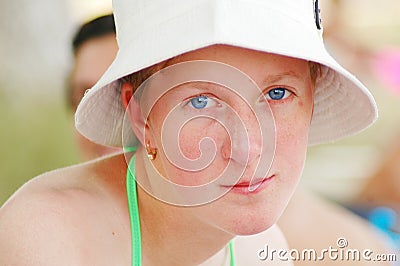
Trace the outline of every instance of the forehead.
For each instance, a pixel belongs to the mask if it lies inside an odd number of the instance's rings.
[[[178,56],[168,61],[167,66],[182,62],[197,60],[210,60],[224,63],[234,67],[247,74],[257,82],[257,79],[262,78],[266,78],[270,75],[275,75],[283,73],[288,74],[292,74],[297,76],[307,78],[309,77],[309,71],[308,62],[304,60],[285,56],[237,47],[226,45],[213,45],[208,47],[189,52]]]
[[[145,86],[140,87],[137,92],[144,106],[153,106],[153,104],[163,98],[162,102],[179,102],[181,98],[185,99],[193,95],[205,93],[219,94],[218,96],[226,97],[229,95],[238,95],[247,99],[251,102],[259,97],[261,93],[271,86],[276,85],[288,86],[297,88],[297,94],[302,96],[308,88],[310,83],[310,73],[307,61],[274,54],[266,53],[237,47],[222,45],[216,45],[183,54],[168,61],[163,69],[151,77]],[[215,86],[209,83],[221,85],[222,86]],[[177,86],[180,84],[184,84],[184,86]],[[202,82],[204,84],[194,84]],[[171,96],[166,98],[161,96]]]

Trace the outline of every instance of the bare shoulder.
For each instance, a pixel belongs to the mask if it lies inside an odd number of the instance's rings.
[[[324,199],[304,190],[298,190],[294,195],[287,208],[278,222],[288,241],[291,248],[302,249],[311,249],[322,250],[331,247],[340,249],[339,245],[345,244],[345,249],[371,250],[375,254],[386,254],[390,253],[382,235],[366,221],[340,206]],[[365,265],[366,261],[352,262],[346,261],[347,265]],[[390,265],[384,263],[380,264],[374,261],[374,265]],[[329,261],[325,261],[322,265],[329,265]],[[332,263],[337,263],[337,261],[332,261]],[[295,265],[301,265],[300,262]],[[309,265],[308,261],[305,265]]]
[[[102,162],[94,162],[58,170],[44,174],[33,179],[18,190],[0,209],[0,261],[0,265],[104,265],[104,261],[99,264],[99,255],[108,247],[102,244],[109,241],[119,247],[120,240],[119,236],[125,233],[119,224],[109,217],[122,217],[119,204],[123,202],[124,195],[119,199],[118,189],[121,185],[118,181],[118,169],[113,170],[115,181],[107,188],[107,180],[111,173],[103,169],[110,169],[107,165],[112,162],[108,159]],[[114,165],[119,160],[111,159]],[[105,251],[104,255],[113,251]]]

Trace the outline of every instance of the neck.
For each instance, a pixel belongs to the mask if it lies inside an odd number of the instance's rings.
[[[197,265],[209,259],[213,256],[220,252],[221,254],[221,261],[226,251],[226,246],[233,237],[233,235],[213,226],[202,220],[193,214],[193,209],[198,207],[183,207],[171,205],[154,198],[143,190],[139,184],[138,189],[138,200],[141,226],[143,262],[147,265],[159,265],[161,261],[163,265]],[[142,170],[143,157],[137,156],[137,170],[139,176]]]

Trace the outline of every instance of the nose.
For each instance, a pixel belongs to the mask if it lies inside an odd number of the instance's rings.
[[[226,159],[230,159],[241,165],[245,166],[250,165],[260,157],[262,150],[262,138],[260,124],[258,120],[256,115],[252,108],[244,104],[236,105],[236,115],[231,115],[227,120],[227,127],[229,134],[223,143],[222,150],[222,156]]]

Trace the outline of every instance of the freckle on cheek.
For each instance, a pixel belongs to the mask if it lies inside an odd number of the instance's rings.
[[[195,139],[191,138],[181,138],[180,141],[180,148],[184,156],[185,156],[188,158],[193,160],[199,158],[201,154],[199,147],[199,141]]]

